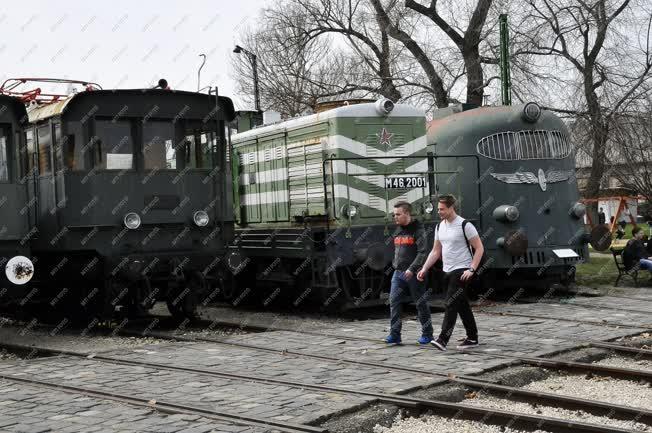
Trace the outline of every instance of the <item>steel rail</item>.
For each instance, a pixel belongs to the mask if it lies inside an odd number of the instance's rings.
[[[608,321],[588,321],[578,320],[562,317],[551,317],[536,315],[528,315],[519,313],[503,312],[494,312],[483,310],[479,310],[478,313],[496,316],[524,317],[529,318],[564,321],[568,322],[581,323],[606,327],[613,327],[652,330],[652,326],[642,325],[638,326],[616,322]]]
[[[551,338],[571,342],[578,343],[578,348],[583,347],[590,347],[607,349],[613,352],[620,352],[626,354],[634,355],[634,359],[652,359],[652,350],[646,349],[639,347],[616,344],[607,341],[607,342],[591,340],[587,340],[579,338],[574,338],[558,336],[548,336]],[[504,329],[502,325],[501,327],[493,327],[487,328],[491,331],[501,331],[510,334],[516,335],[539,336],[543,335],[539,332],[530,332],[522,330],[516,331],[509,329]],[[636,333],[629,336],[637,335],[640,333]]]
[[[358,395],[372,398],[380,402],[410,408],[427,408],[437,410],[437,414],[445,413],[447,415],[494,424],[533,429],[539,429],[544,428],[550,431],[564,433],[584,432],[617,433],[630,431],[619,428],[542,416],[467,405],[456,403],[368,391],[321,385],[256,376],[238,374],[153,363],[68,351],[59,351],[55,349],[41,349],[44,351],[105,362],[127,365],[144,366],[173,371],[191,372],[197,374],[230,379],[269,384],[275,384],[319,391]],[[87,392],[102,396],[104,395],[135,400],[142,404],[147,404],[145,400],[118,394],[57,384],[40,380],[21,378],[5,374],[0,372],[0,378],[38,384],[78,392]],[[188,410],[186,406],[167,403],[161,403],[157,402],[155,407],[166,407]],[[272,425],[276,424],[287,425],[286,423],[273,422],[269,423],[265,420],[263,424]],[[309,426],[295,425],[299,428],[313,428]],[[298,430],[293,431],[326,431],[324,430]],[[240,419],[250,418],[232,414]],[[212,411],[199,409],[198,411],[211,413]],[[194,412],[199,408],[188,408]]]
[[[267,428],[272,427],[284,432],[293,433],[299,432],[318,433],[327,433],[327,429],[305,425],[277,421],[221,411],[216,411],[179,404],[150,399],[143,399],[123,394],[65,385],[43,380],[15,376],[0,372],[0,379],[58,390],[64,392],[119,402],[147,408],[170,414],[185,414],[198,415],[210,419],[226,421]]]
[[[570,301],[559,301],[555,302],[554,300],[539,300],[535,302],[529,302],[522,299],[518,299],[513,302],[519,305],[530,305],[534,303],[539,304],[551,305],[556,306],[568,306],[591,309],[605,309],[615,311],[639,314],[644,315],[648,315],[652,314],[652,311],[646,311],[633,309],[623,308],[619,308],[611,306],[595,305],[572,302],[571,300],[577,298],[566,298]]]

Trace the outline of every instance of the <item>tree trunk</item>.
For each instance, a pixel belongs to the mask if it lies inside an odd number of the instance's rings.
[[[464,61],[467,73],[467,103],[481,106],[483,102],[484,88],[484,82],[482,65],[478,46],[476,46],[465,52]]]

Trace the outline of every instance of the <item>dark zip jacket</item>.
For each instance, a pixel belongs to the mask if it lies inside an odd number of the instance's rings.
[[[395,255],[394,253],[393,267],[397,270],[402,271],[409,270],[415,274],[421,268],[427,256],[427,236],[422,224],[418,221],[413,219],[407,226],[398,226],[394,236]]]

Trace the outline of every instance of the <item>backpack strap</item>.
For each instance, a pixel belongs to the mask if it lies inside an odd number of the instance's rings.
[[[464,238],[472,258],[473,259],[474,254],[469,242],[469,241],[465,232],[465,229],[466,225],[469,221],[465,219],[464,219],[462,223],[462,230]]]

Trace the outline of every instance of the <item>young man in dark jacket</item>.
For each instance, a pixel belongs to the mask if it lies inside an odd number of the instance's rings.
[[[401,301],[404,293],[409,292],[417,307],[418,315],[422,330],[422,335],[417,342],[424,345],[431,342],[433,334],[429,303],[429,293],[422,282],[417,280],[416,274],[426,258],[427,246],[427,236],[421,223],[411,217],[412,206],[407,202],[398,202],[394,207],[394,219],[398,227],[394,237],[395,253],[393,263],[394,271],[391,283],[390,298],[390,334],[385,338],[385,342],[392,345],[401,343],[401,331],[402,327],[401,314]]]
[[[643,229],[639,227],[636,227],[632,230],[633,238],[628,241],[623,252],[623,264],[627,270],[637,267],[650,271],[652,276],[652,257],[648,257],[648,252],[642,240],[644,235]]]

